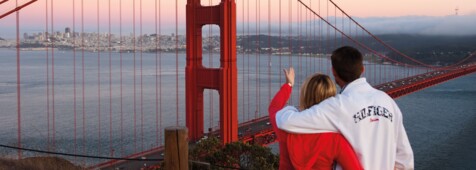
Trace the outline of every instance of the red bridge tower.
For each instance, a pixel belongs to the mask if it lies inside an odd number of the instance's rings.
[[[216,6],[201,6],[200,0],[187,0],[186,12],[187,55],[186,74],[186,124],[189,130],[189,140],[195,141],[201,138],[204,132],[203,99],[203,95],[204,89],[214,89],[219,92],[220,112],[220,137],[223,143],[229,143],[238,139],[237,92],[237,78],[236,55],[236,5],[234,0],[222,0],[220,4]],[[205,68],[202,64],[202,27],[208,24],[217,24],[220,28],[220,45],[221,49],[220,58],[220,68]]]

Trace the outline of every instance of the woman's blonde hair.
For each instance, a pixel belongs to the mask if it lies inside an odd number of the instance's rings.
[[[301,88],[300,95],[300,109],[303,110],[307,109],[314,105],[319,103],[324,100],[328,98],[336,95],[336,87],[334,83],[332,81],[329,76],[322,74],[317,73],[309,77],[303,84]]]

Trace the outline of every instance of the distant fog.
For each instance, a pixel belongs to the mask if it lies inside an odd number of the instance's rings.
[[[474,15],[448,16],[439,17],[419,16],[391,17],[384,18],[382,17],[362,18],[355,18],[355,20],[365,27],[371,32],[375,34],[411,34],[434,35],[453,35],[457,36],[472,35],[476,35],[476,14],[472,14]]]
[[[372,33],[377,35],[382,34],[408,34],[431,35],[465,36],[466,35],[476,35],[476,13],[471,15],[447,16],[414,16],[392,17],[383,17],[353,18]],[[251,22],[244,25],[240,21],[237,22],[237,33],[242,35],[243,25],[247,33],[249,29],[250,34],[256,33],[256,23]],[[304,31],[307,27],[311,27],[308,29],[319,29],[319,20],[314,20],[318,22],[307,22],[311,25],[302,24],[300,28]],[[328,20],[331,23],[336,23],[337,28],[342,29],[342,17],[329,17]],[[279,35],[279,23],[275,22],[272,23],[270,31],[272,35]],[[267,21],[263,21],[260,25],[261,34],[268,34],[268,25]],[[281,31],[282,35],[287,35],[289,32],[289,27],[288,23],[283,23],[281,26],[282,30]],[[293,28],[292,34],[297,36],[298,24],[293,22],[292,30]],[[349,20],[345,17],[344,22],[344,32],[348,34],[348,25]],[[323,27],[322,31],[325,36],[328,27],[322,21]],[[331,34],[335,33],[330,28]],[[353,29],[356,25],[352,25]]]

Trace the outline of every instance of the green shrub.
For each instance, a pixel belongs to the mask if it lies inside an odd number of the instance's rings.
[[[279,161],[279,156],[275,155],[271,152],[271,149],[263,146],[246,144],[248,143],[236,142],[230,143],[223,146],[218,138],[214,137],[209,137],[211,138],[203,139],[200,141],[190,150],[189,159],[196,161],[207,162],[211,164],[211,169],[227,169],[224,167],[233,167],[239,169],[278,169]]]

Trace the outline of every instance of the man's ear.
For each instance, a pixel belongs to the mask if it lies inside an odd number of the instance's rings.
[[[363,75],[365,71],[365,66],[362,66],[361,75]]]
[[[337,75],[336,71],[332,66],[332,73],[334,76],[336,84],[340,86],[341,88],[345,85],[345,81],[344,83],[338,75]]]

